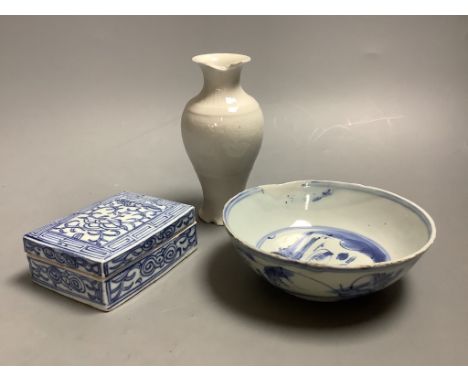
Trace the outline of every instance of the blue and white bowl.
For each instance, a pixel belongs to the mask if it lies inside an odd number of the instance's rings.
[[[333,181],[296,181],[283,184],[260,186],[243,191],[229,200],[224,207],[223,217],[225,226],[237,250],[252,268],[274,285],[293,295],[311,300],[334,301],[365,295],[382,289],[399,280],[429,248],[435,239],[436,233],[435,225],[428,213],[412,202],[396,194],[380,189],[357,184]]]

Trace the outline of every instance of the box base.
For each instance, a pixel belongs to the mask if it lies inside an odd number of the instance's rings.
[[[127,295],[116,303],[110,305],[94,303],[91,301],[80,297],[55,288],[50,285],[40,281],[32,277],[32,281],[36,284],[40,286],[48,289],[69,298],[87,305],[104,312],[108,312],[118,307],[138,294],[171,271],[174,268],[181,263],[193,253],[197,250],[197,246],[196,246],[186,251],[181,258],[170,266],[165,269],[161,272],[153,279],[141,288],[135,290]]]

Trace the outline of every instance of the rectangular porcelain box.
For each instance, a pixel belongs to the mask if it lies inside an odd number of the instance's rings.
[[[23,239],[32,278],[35,283],[101,310],[110,311],[127,300],[155,281],[197,249],[196,219],[194,207],[176,202],[132,193],[124,192],[94,204],[25,235]]]

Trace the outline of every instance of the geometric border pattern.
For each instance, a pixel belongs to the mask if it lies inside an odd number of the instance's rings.
[[[120,273],[106,282],[106,290],[109,303],[110,306],[117,304],[134,294],[145,287],[172,267],[177,263],[189,252],[197,246],[196,226],[192,226],[179,236],[150,255],[146,256],[135,264]]]
[[[53,262],[59,266],[74,269],[100,277],[107,277],[150,251],[190,225],[195,221],[194,207],[180,203],[128,192],[124,192],[101,201],[29,233],[23,237],[25,252]],[[133,210],[151,210],[151,219],[142,216],[142,220],[135,223],[136,228],[123,230],[115,239],[104,244],[84,242],[78,238],[70,237],[62,233],[55,227],[62,226],[79,215],[81,219],[91,216],[96,209],[112,205],[131,206]],[[113,219],[119,224],[119,219]]]
[[[177,235],[164,244],[129,266],[109,279],[99,281],[69,270],[60,268],[33,258],[28,258],[32,278],[34,282],[72,298],[93,306],[99,309],[107,311],[127,300],[162,276],[196,249],[197,243],[196,223]]]
[[[91,279],[91,278],[42,262],[32,258],[28,257],[31,275],[33,280],[37,283],[46,286],[59,292],[70,296],[88,300],[93,303],[104,305],[103,284],[101,281]]]

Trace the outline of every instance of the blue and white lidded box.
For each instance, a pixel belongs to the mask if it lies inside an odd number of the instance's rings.
[[[136,294],[155,281],[197,249],[196,217],[194,207],[186,204],[128,192],[124,192],[94,204],[25,235],[23,239],[33,282],[101,310],[108,311],[113,309]]]

